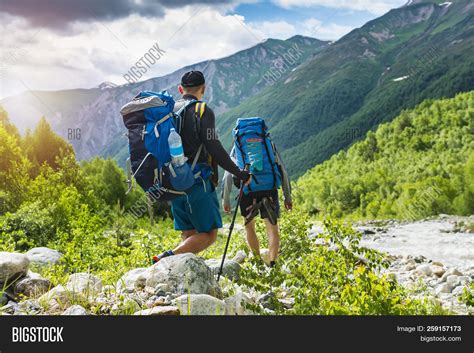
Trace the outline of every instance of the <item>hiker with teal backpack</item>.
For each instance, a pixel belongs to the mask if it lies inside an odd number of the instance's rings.
[[[275,265],[279,250],[280,244],[278,221],[280,210],[278,195],[278,188],[283,187],[285,209],[292,210],[291,188],[287,172],[283,162],[274,144],[271,140],[267,127],[263,119],[255,117],[253,118],[242,118],[237,120],[236,127],[233,131],[234,143],[231,153],[231,157],[241,169],[247,165],[252,176],[252,180],[248,184],[243,186],[243,192],[240,201],[240,212],[244,218],[247,241],[252,251],[256,256],[260,256],[260,247],[255,228],[255,217],[259,214],[264,220],[269,241],[269,259],[271,268]],[[238,186],[231,174],[226,172],[223,179],[223,208],[226,213],[230,213],[230,196],[233,183]]]
[[[218,165],[244,183],[249,183],[251,179],[250,173],[235,165],[220,142],[215,129],[215,117],[213,111],[201,100],[205,92],[205,79],[200,71],[192,71],[184,74],[178,89],[183,98],[175,102],[171,95],[165,91],[159,93],[148,91],[141,92],[121,109],[124,123],[128,130],[130,157],[127,163],[129,174],[129,185],[132,186],[132,176],[146,193],[149,199],[156,201],[166,201],[171,203],[171,209],[174,219],[174,228],[182,232],[182,241],[178,246],[153,257],[154,264],[167,256],[191,252],[199,253],[216,241],[218,229],[223,227],[215,188],[218,180]]]

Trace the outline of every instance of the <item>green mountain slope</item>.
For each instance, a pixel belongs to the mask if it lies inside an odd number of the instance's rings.
[[[370,132],[364,140],[356,143],[347,151],[341,151],[329,160],[307,172],[296,184],[297,199],[304,209],[314,214],[320,211],[340,216],[387,218],[392,217],[411,219],[442,213],[470,214],[474,213],[474,90],[449,99],[424,102],[411,111],[404,111],[392,122],[383,124],[374,132]]]
[[[448,5],[439,5],[432,1],[421,2],[393,10],[381,17],[348,34],[273,86],[229,111],[220,118],[219,126],[226,144],[230,144],[231,136],[230,131],[238,117],[259,115],[267,119],[274,139],[283,155],[290,173],[294,177],[302,175],[305,171],[365,136],[367,132],[382,122],[390,121],[404,109],[412,107],[428,98],[453,97],[457,92],[474,90],[474,66],[472,60],[474,53],[474,6],[472,1],[460,0]]]

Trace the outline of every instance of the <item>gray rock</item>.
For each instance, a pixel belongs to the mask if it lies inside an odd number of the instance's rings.
[[[228,297],[224,299],[226,307],[225,312],[226,315],[252,315],[254,314],[249,308],[245,307],[251,303],[251,298],[245,293],[240,291],[232,296]]]
[[[427,258],[422,255],[417,256],[413,257],[413,260],[417,263],[422,263],[426,262]]]
[[[431,276],[432,274],[432,270],[430,265],[428,264],[422,264],[418,266],[417,265],[416,271],[421,274],[427,276]]]
[[[161,283],[157,285],[156,286],[154,289],[154,294],[158,296],[166,296],[169,292],[170,294],[170,288],[168,284],[164,283]]]
[[[247,255],[243,250],[239,250],[235,255],[232,260],[238,263],[239,264],[243,264],[245,261],[247,257]]]
[[[88,273],[75,273],[70,276],[68,281],[65,286],[66,290],[77,293],[80,293],[86,297],[93,297],[98,295],[102,290],[102,280],[95,276]]]
[[[134,315],[140,316],[145,315],[150,316],[173,316],[180,315],[180,312],[177,306],[157,306],[155,307],[139,311],[134,313]]]
[[[136,298],[128,297],[127,297],[122,301],[115,303],[111,310],[111,314],[114,315],[130,315],[140,310],[141,308],[140,304],[137,302]]]
[[[9,283],[14,281],[26,275],[29,265],[29,260],[25,255],[18,253],[4,252],[0,252],[0,283]]]
[[[15,295],[24,295],[29,297],[36,296],[43,294],[49,290],[51,285],[50,281],[44,278],[38,274],[30,271],[28,271],[27,276],[23,278],[16,282],[14,286],[14,291]]]
[[[206,294],[191,294],[189,295],[183,295],[177,298],[176,298],[175,302],[180,311],[181,315],[225,315],[226,311],[226,306],[225,302],[214,297]]]
[[[271,310],[275,310],[277,306],[278,301],[275,294],[272,292],[268,292],[268,293],[261,295],[258,299],[258,301],[263,307]]]
[[[76,293],[66,289],[63,285],[58,285],[46,293],[42,295],[39,299],[39,303],[43,306],[50,312],[55,312],[62,311],[69,306],[75,301],[85,301],[85,298],[80,293]]]
[[[205,264],[204,260],[190,253],[166,257],[148,269],[143,275],[146,279],[146,286],[155,287],[159,284],[163,283],[168,285],[171,292],[179,295],[186,294],[206,294],[220,298],[222,295],[221,290],[216,281],[216,279],[210,268]]]
[[[33,299],[29,299],[18,304],[18,312],[20,312],[25,315],[36,315],[42,312],[43,310],[38,300]]]
[[[38,247],[30,249],[25,255],[27,256],[31,263],[42,267],[57,264],[60,260],[63,254],[56,250],[45,247]]]
[[[61,315],[68,316],[81,316],[88,315],[88,314],[87,310],[83,307],[79,305],[73,305],[65,310]]]
[[[240,273],[241,267],[236,261],[232,260],[225,260],[222,271],[222,276],[223,276],[231,280],[240,280]],[[206,264],[217,277],[220,267],[221,261],[220,259],[210,259],[205,261]]]
[[[454,275],[461,276],[464,274],[462,273],[457,269],[453,267],[451,268],[449,268],[446,272],[447,275]]]
[[[9,301],[7,304],[1,307],[0,306],[0,311],[2,314],[5,313],[10,315],[14,315],[19,309],[19,304],[13,301]]]
[[[455,287],[459,282],[459,276],[455,275],[448,275],[446,279],[446,283],[452,287]]]
[[[432,273],[438,277],[442,277],[442,275],[446,272],[444,268],[442,266],[436,265],[432,265],[431,267]]]
[[[148,270],[145,268],[138,268],[131,270],[124,274],[118,281],[116,285],[117,292],[122,292],[126,290],[131,291],[144,288],[146,280],[143,274]]]
[[[464,290],[466,287],[462,285],[456,287],[452,290],[452,294],[456,296],[462,295],[464,292]]]
[[[439,295],[442,293],[451,293],[453,287],[447,283],[443,283],[436,287],[435,292],[438,296]]]

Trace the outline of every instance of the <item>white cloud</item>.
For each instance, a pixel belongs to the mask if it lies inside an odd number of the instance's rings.
[[[0,23],[0,31],[11,35],[2,37],[0,44],[0,71],[1,76],[0,97],[9,96],[28,89],[45,89],[50,90],[94,86],[104,81],[112,81],[119,84],[127,83],[121,76],[157,42],[166,53],[146,74],[142,79],[163,75],[190,64],[209,59],[224,57],[258,43],[258,39],[241,24],[245,19],[223,14],[215,9],[208,7],[188,6],[183,8],[167,10],[165,16],[159,19],[146,18],[136,15],[110,22],[76,23],[72,31],[63,34],[45,29],[40,30],[26,26],[25,21],[12,16],[2,16]]]
[[[25,20],[7,15],[0,15],[0,32],[10,34],[0,38],[0,97],[10,96],[29,89],[48,90],[68,89],[82,87],[93,87],[104,81],[110,81],[120,84],[127,83],[122,76],[157,42],[166,53],[141,79],[146,79],[167,74],[184,66],[206,60],[224,57],[254,45],[266,38],[286,39],[296,34],[301,34],[324,39],[336,39],[351,29],[344,26],[322,23],[315,19],[308,20],[302,23],[290,23],[282,20],[247,23],[244,17],[230,14],[220,8],[212,7],[188,6],[183,8],[166,10],[164,17],[157,19],[135,15],[109,22],[75,23],[69,32],[63,33],[46,29],[32,28]]]
[[[407,3],[407,0],[274,0],[275,3],[285,8],[298,7],[310,7],[318,5],[331,8],[344,9],[349,9],[369,12],[378,15],[383,14],[393,8],[399,7]]]
[[[296,34],[297,30],[295,26],[285,21],[266,21],[258,23],[252,23],[247,26],[253,31],[255,35],[263,39],[265,38],[269,38],[286,39]]]
[[[311,18],[303,22],[302,27],[300,33],[304,35],[326,40],[336,40],[340,38],[351,31],[354,27],[340,25],[333,23],[326,24],[314,18]]]

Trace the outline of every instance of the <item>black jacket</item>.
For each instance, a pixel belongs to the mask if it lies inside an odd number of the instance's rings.
[[[180,133],[183,145],[184,153],[190,162],[193,161],[200,145],[204,144],[204,149],[201,153],[198,160],[199,163],[210,163],[213,170],[212,182],[217,186],[218,178],[218,166],[220,166],[225,170],[242,180],[248,179],[248,173],[241,171],[231,159],[219,140],[215,124],[215,116],[211,108],[206,105],[200,121],[195,121],[200,118],[195,114],[195,104],[190,104],[182,115],[182,123]],[[196,100],[196,97],[186,94],[182,99],[176,102],[175,112],[187,101],[192,100]],[[209,156],[211,156],[212,163],[209,160]]]

